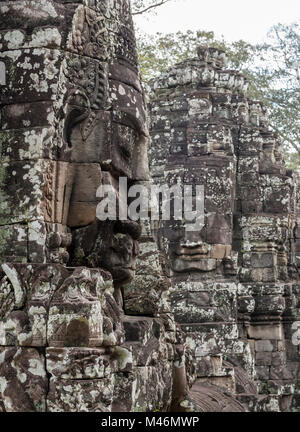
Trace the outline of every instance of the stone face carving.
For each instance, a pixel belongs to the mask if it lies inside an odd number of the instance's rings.
[[[247,82],[241,74],[226,69],[226,56],[220,50],[199,48],[198,57],[178,66],[155,82],[155,97],[151,107],[152,131],[151,169],[154,180],[172,185],[178,182],[205,185],[204,226],[198,233],[187,233],[184,224],[168,221],[152,232],[148,222],[101,221],[96,214],[101,197],[98,192],[99,185],[110,185],[116,190],[118,211],[126,212],[128,203],[118,189],[119,178],[124,177],[129,185],[138,184],[149,186],[147,151],[149,141],[143,90],[141,86],[129,0],[41,0],[37,1],[17,0],[1,3],[0,42],[0,128],[0,411],[195,411],[296,410],[299,405],[298,348],[292,341],[298,306],[299,195],[295,175],[285,169],[279,146],[279,138],[268,130],[267,113],[262,104],[246,98]]]
[[[226,69],[226,56],[222,51],[212,48],[199,47],[197,58],[182,62],[153,82],[150,107],[152,144],[150,150],[151,173],[156,182],[172,185],[177,183],[204,185],[204,227],[196,232],[187,232],[182,221],[163,221],[157,231],[160,248],[165,254],[171,273],[171,283],[174,291],[171,296],[171,309],[185,334],[185,342],[192,347],[195,366],[191,395],[195,392],[199,408],[205,401],[204,390],[199,390],[203,382],[224,387],[251,410],[297,410],[299,349],[291,341],[291,326],[299,314],[296,295],[299,278],[295,251],[297,247],[297,179],[294,173],[286,169],[280,149],[280,138],[269,129],[267,113],[262,103],[247,99],[247,82],[241,74]]]
[[[175,325],[168,307],[168,279],[163,275],[158,251],[151,233],[137,223],[124,221],[101,221],[96,216],[96,210],[101,198],[97,192],[100,185],[111,185],[117,192],[117,208],[127,212],[127,202],[118,191],[118,179],[123,176],[129,185],[149,182],[147,155],[148,137],[144,96],[140,80],[129,0],[87,0],[70,2],[49,0],[35,1],[1,2],[0,40],[1,105],[0,234],[0,411],[123,411],[168,410],[172,400],[172,381],[175,338]],[[141,234],[148,274],[155,270],[159,280],[148,278],[148,289],[158,297],[150,298],[148,310],[142,313],[132,306],[132,297],[121,293],[122,285],[132,283],[139,249],[138,240]],[[141,294],[134,289],[137,304],[143,303]],[[124,312],[135,314],[127,317]]]

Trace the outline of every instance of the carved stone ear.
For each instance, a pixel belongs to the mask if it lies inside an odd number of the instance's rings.
[[[73,107],[68,114],[65,121],[63,136],[64,141],[65,141],[70,149],[72,146],[71,137],[72,131],[75,125],[79,123],[89,116],[89,112],[86,108],[78,107]]]
[[[81,122],[89,116],[90,110],[90,103],[88,98],[85,93],[79,90],[76,90],[70,93],[66,101],[66,115],[64,127],[63,136],[64,141],[70,149],[72,147],[71,138],[71,134],[73,129],[75,125]]]

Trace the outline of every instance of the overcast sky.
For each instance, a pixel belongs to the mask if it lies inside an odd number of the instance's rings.
[[[265,37],[267,32],[272,25],[279,23],[289,24],[300,20],[300,0],[173,0],[157,9],[157,15],[152,14],[145,16],[135,16],[136,25],[147,33],[164,32],[172,32],[189,30],[199,30],[214,31],[217,36],[224,35],[225,40],[230,41],[243,39],[252,43],[261,42]]]

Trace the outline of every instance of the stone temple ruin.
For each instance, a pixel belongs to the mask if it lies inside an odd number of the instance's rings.
[[[298,218],[299,200],[296,174],[285,168],[278,136],[269,130],[266,110],[262,104],[246,98],[247,84],[242,75],[226,69],[226,55],[218,50],[199,47],[197,58],[177,65],[153,83],[148,116],[140,76],[129,0],[15,0],[0,3],[0,107],[1,111],[0,230],[0,412],[114,411],[298,411],[300,402],[298,377],[299,359],[297,332],[300,292],[298,265],[299,240]],[[126,211],[129,203],[118,193],[119,177],[126,177],[129,184],[150,186],[152,182],[174,184],[180,182],[205,185],[205,223],[202,231],[187,233],[181,221],[162,221],[154,226],[147,222],[98,220],[95,209],[101,200],[97,193],[99,185],[109,185],[117,191],[118,207]]]
[[[247,99],[247,82],[241,74],[226,68],[226,55],[219,49],[199,47],[198,57],[181,63],[152,83],[153,91],[150,107],[151,121],[151,136],[150,165],[155,183],[204,184],[205,225],[200,232],[185,232],[183,221],[166,221],[156,230],[159,244],[169,263],[173,291],[171,295],[172,313],[184,332],[186,344],[192,348],[198,381],[217,384],[230,390],[248,409],[284,411],[297,408],[299,387],[297,375],[299,363],[299,351],[294,339],[299,308],[299,275],[297,253],[299,246],[297,176],[290,170],[286,169],[280,147],[280,138],[269,129],[266,109],[261,103]]]
[[[148,136],[144,98],[139,77],[136,50],[129,4],[126,0],[72,2],[42,0],[1,3],[0,10],[2,18],[0,62],[5,73],[1,89],[1,240],[0,405],[2,411],[128,411],[168,409],[172,398],[172,370],[174,361],[175,325],[167,309],[167,299],[156,300],[156,311],[146,317],[125,315],[120,287],[133,278],[139,236],[148,251],[150,262],[160,276],[159,254],[150,232],[133,222],[101,222],[96,218],[97,190],[100,184],[115,185],[122,174],[132,183],[149,182],[147,155]],[[168,288],[161,271],[160,282],[162,293]],[[128,206],[120,200],[119,207]]]

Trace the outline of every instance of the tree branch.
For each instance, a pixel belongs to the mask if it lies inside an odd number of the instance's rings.
[[[155,8],[162,5],[166,3],[171,0],[162,0],[157,3],[149,6],[141,10],[134,12],[132,12],[132,15],[137,15],[142,14],[148,11],[153,8]]]
[[[296,145],[294,141],[287,137],[283,132],[279,130],[273,125],[272,126],[272,127],[279,135],[282,138],[294,148],[300,156],[300,148]]]

